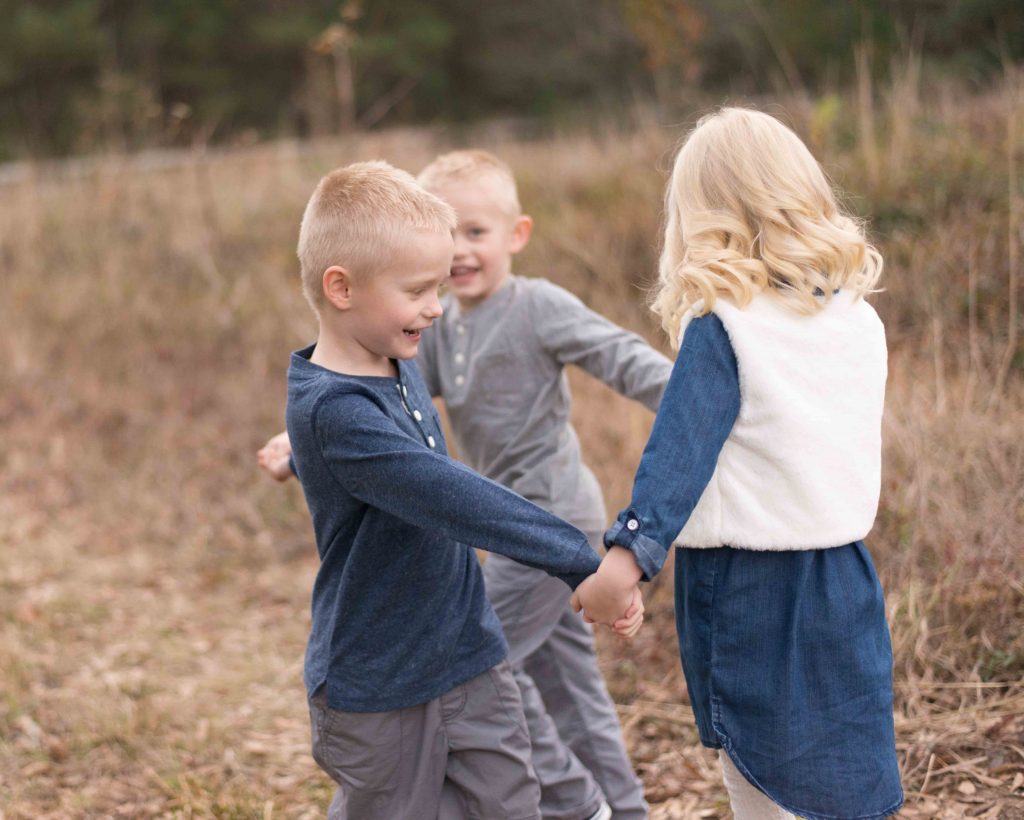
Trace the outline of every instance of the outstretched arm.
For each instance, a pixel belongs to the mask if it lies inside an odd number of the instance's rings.
[[[726,330],[717,316],[711,314],[693,319],[688,327],[635,478],[630,506],[622,512],[604,537],[605,545],[622,547],[631,552],[646,579],[652,578],[662,567],[672,543],[687,521],[700,499],[715,470],[719,454],[739,414],[740,398],[738,367]]]
[[[545,350],[563,364],[575,364],[620,394],[643,404],[651,410],[656,411],[672,369],[672,362],[638,335],[626,330],[590,309],[572,294],[550,283],[545,283],[535,293],[537,325],[544,328],[542,343]]]
[[[366,397],[345,393],[319,406],[314,424],[322,457],[335,480],[357,499],[417,527],[438,532],[455,541],[508,556],[521,563],[541,569],[575,587],[600,564],[597,556],[581,531],[516,494],[428,447],[406,434],[388,414]]]

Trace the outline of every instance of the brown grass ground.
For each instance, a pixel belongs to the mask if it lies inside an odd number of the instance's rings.
[[[307,146],[284,144],[181,158],[111,159],[85,165],[12,170],[0,197],[0,767],[0,818],[131,817],[314,817],[322,813],[332,788],[311,761],[300,674],[316,555],[299,487],[274,485],[255,470],[253,450],[281,426],[287,352],[314,337],[314,323],[297,290],[293,246],[302,205],[320,175],[337,164],[378,155],[414,170],[457,138],[417,130]],[[909,818],[1024,818],[1024,578],[1021,539],[1024,514],[1024,383],[1014,315],[1019,309],[1021,80],[1014,74],[990,94],[970,96],[944,86],[922,92],[901,73],[870,110],[845,99],[787,100],[786,109],[873,227],[888,264],[885,292],[875,300],[888,325],[891,351],[882,507],[871,543],[887,592],[895,649],[896,723]],[[512,162],[539,229],[518,270],[565,284],[598,310],[661,343],[641,298],[655,259],[663,174],[678,130],[641,121],[628,130],[521,141],[482,132],[468,137]],[[676,652],[669,580],[649,593],[649,624],[632,644],[601,637],[601,658],[656,819],[729,817],[713,759],[697,742]],[[647,413],[574,372],[575,419],[612,511],[623,505],[650,421]]]

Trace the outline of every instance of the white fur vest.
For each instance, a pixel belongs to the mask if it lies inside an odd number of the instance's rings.
[[[728,332],[738,365],[741,400],[738,418],[720,454],[714,475],[674,544],[687,547],[727,546],[764,550],[807,549],[839,546],[864,538],[874,523],[880,492],[881,429],[887,362],[884,328],[872,306],[840,291],[819,314],[800,315],[768,295],[759,295],[743,311],[720,297],[713,309]]]

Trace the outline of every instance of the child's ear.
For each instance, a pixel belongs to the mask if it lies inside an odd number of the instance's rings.
[[[518,253],[526,246],[532,233],[533,225],[533,220],[529,215],[523,214],[518,217],[513,224],[510,250],[512,254]]]
[[[328,303],[339,310],[346,310],[351,307],[352,297],[352,277],[346,269],[340,266],[331,266],[325,270],[322,279],[322,284],[324,296]]]

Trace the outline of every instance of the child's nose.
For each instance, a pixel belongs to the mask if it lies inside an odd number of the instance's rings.
[[[427,304],[424,311],[425,316],[433,320],[440,317],[443,313],[443,308],[436,292],[431,298]]]

